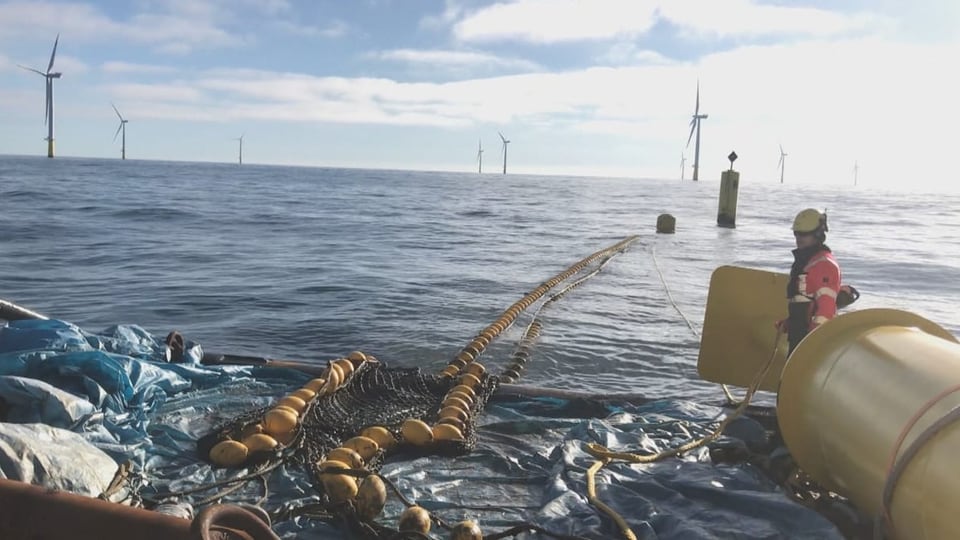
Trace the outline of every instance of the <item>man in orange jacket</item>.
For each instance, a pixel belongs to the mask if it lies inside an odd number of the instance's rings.
[[[805,336],[820,325],[836,316],[837,310],[837,297],[841,290],[841,273],[840,268],[829,247],[825,244],[827,228],[827,215],[815,209],[809,208],[798,213],[794,219],[793,230],[797,247],[793,252],[794,259],[787,288],[788,308],[788,317],[777,323],[778,328],[788,335],[789,355]]]

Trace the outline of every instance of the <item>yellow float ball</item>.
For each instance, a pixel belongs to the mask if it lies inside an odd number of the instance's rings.
[[[405,441],[416,446],[422,446],[432,441],[433,436],[431,428],[423,421],[416,419],[407,419],[402,425],[401,430],[403,438]]]
[[[290,412],[298,416],[299,416],[299,414],[297,410],[289,406],[285,405],[277,405],[272,409],[277,410],[281,410]]]
[[[451,531],[451,540],[482,540],[483,538],[482,532],[477,523],[471,520],[466,520],[457,524]]]
[[[317,393],[323,388],[326,383],[326,379],[322,378],[316,378],[307,382],[304,386],[304,388],[311,390]]]
[[[458,418],[454,417],[448,417],[444,418],[440,418],[437,423],[439,425],[444,424],[448,424],[458,428],[462,433],[465,428],[465,423]]]
[[[240,437],[241,440],[245,439],[249,436],[264,432],[263,427],[260,423],[253,423],[247,425],[241,430]]]
[[[328,453],[326,457],[326,461],[336,461],[346,463],[352,468],[358,469],[364,467],[364,460],[361,455],[352,449],[343,447],[338,447]]]
[[[445,368],[441,373],[441,376],[448,377],[454,377],[460,372],[460,368],[450,365]]]
[[[364,436],[357,436],[345,441],[342,445],[343,447],[352,449],[360,455],[365,462],[370,460],[379,451],[379,445],[374,439]]]
[[[211,461],[215,464],[222,467],[236,467],[241,465],[246,461],[248,454],[248,449],[243,443],[232,440],[226,440],[218,443],[211,448],[209,456]]]
[[[338,504],[346,502],[354,498],[358,492],[358,484],[356,478],[348,475],[340,474],[324,474],[320,476],[324,491],[327,495],[331,503]]]
[[[408,508],[401,514],[398,527],[400,532],[417,532],[426,535],[429,531],[431,526],[431,522],[429,514],[426,510],[418,506],[413,506]]]
[[[478,377],[469,373],[466,373],[461,376],[459,380],[460,384],[468,386],[474,389],[478,388],[480,384],[480,381]]]
[[[464,370],[466,374],[470,374],[478,378],[482,376],[485,372],[485,367],[481,364],[476,362],[466,366],[465,370]]]
[[[281,433],[272,437],[277,440],[277,442],[284,446],[288,446],[297,438],[297,434],[296,430],[286,433]]]
[[[442,408],[451,407],[456,407],[462,409],[466,411],[470,409],[470,407],[462,398],[452,396],[448,396],[442,403]]]
[[[352,469],[351,465],[349,463],[337,460],[326,459],[318,465],[321,476],[327,474],[342,474],[342,472],[336,470],[328,472],[331,469]]]
[[[242,441],[251,453],[256,452],[273,450],[278,445],[278,441],[269,435],[262,433],[249,436]]]
[[[457,418],[462,421],[466,421],[469,415],[465,410],[458,407],[452,406],[448,406],[441,409],[439,414],[439,418],[453,417]]]
[[[360,485],[356,498],[356,508],[358,516],[362,519],[368,521],[373,519],[381,513],[386,503],[387,495],[386,488],[384,483],[379,476],[371,474],[364,479]]]
[[[447,394],[447,398],[453,397],[461,400],[467,404],[467,409],[470,409],[472,406],[475,399],[465,392],[459,391],[452,391]]]
[[[264,416],[263,423],[265,432],[273,436],[289,434],[296,428],[298,419],[296,412],[291,409],[278,408],[270,409]]]
[[[469,396],[472,400],[476,400],[476,394],[474,390],[469,386],[462,384],[458,384],[452,388],[450,393],[459,392],[463,393]]]
[[[360,351],[354,351],[349,353],[347,357],[352,363],[356,366],[367,360],[367,355]]]
[[[463,435],[460,429],[450,424],[437,424],[432,428],[432,432],[434,440],[463,440]]]
[[[302,400],[306,403],[308,403],[313,400],[316,396],[317,392],[311,389],[305,387],[299,389],[295,391],[290,394],[291,396],[296,397]]]
[[[302,399],[294,395],[289,395],[291,396],[286,396],[277,401],[277,406],[283,406],[288,407],[292,409],[298,413],[298,415],[304,411],[306,407],[306,402]]]
[[[354,364],[349,360],[345,358],[334,361],[340,367],[344,377],[343,378],[344,380],[351,375],[354,371]]]
[[[396,445],[396,439],[392,433],[384,427],[380,426],[371,426],[366,428],[361,432],[361,436],[367,437],[375,441],[379,447],[388,450]]]

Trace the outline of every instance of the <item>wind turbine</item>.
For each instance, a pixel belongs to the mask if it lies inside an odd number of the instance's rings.
[[[499,135],[502,141],[503,166],[503,174],[506,175],[507,157],[507,146],[511,141],[506,139],[503,134],[498,131],[498,135]]]
[[[128,121],[127,119],[124,119],[118,110],[112,102],[111,105],[116,113],[120,121],[117,132],[116,132],[113,140],[115,141],[118,135],[122,132],[122,160],[125,160],[125,126]]]
[[[478,174],[482,174],[482,156],[483,152],[482,145],[482,140],[478,139],[478,151],[477,155],[478,167]]]
[[[854,186],[857,186],[858,178],[858,163],[856,160],[853,168],[854,178]]]
[[[699,80],[697,83],[697,93],[695,110],[690,123],[691,129],[687,144],[687,148],[688,148],[695,131],[696,133],[696,141],[694,162],[693,171],[693,181],[698,181],[700,144],[700,126],[701,120],[709,118],[707,114],[699,114],[699,107],[700,102],[699,93]]]
[[[242,159],[243,139],[245,135],[245,133],[238,138],[232,139],[239,141],[239,153],[238,162],[241,166],[243,162]]]
[[[18,64],[18,66],[26,70],[34,72],[45,77],[46,94],[45,105],[45,123],[48,127],[48,134],[46,139],[48,143],[48,158],[54,158],[54,117],[53,94],[53,79],[59,79],[63,73],[57,72],[52,72],[57,47],[59,38],[59,33],[57,35],[48,66],[45,73],[35,69],[24,66]]]
[[[784,180],[785,158],[788,154],[784,152],[782,145],[778,145],[780,146],[780,159],[778,163],[778,167],[781,173],[780,183],[783,184]]]
[[[686,159],[685,154],[682,153],[681,160],[681,178],[682,182],[684,180],[685,172],[685,165]]]

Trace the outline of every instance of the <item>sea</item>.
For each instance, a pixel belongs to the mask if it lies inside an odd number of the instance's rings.
[[[736,229],[716,227],[719,181],[568,177],[91,159],[0,156],[0,297],[95,332],[115,324],[137,324],[160,337],[175,329],[210,351],[321,363],[359,349],[393,365],[439,369],[508,306],[571,264],[632,234],[640,238],[594,277],[542,312],[543,329],[520,383],[598,393],[629,392],[658,397],[721,401],[720,388],[697,377],[698,346],[711,272],[721,264],[787,272],[792,260],[791,218],[804,207],[828,209],[828,241],[841,265],[845,282],[853,284],[863,295],[854,308],[887,307],[917,312],[956,334],[960,329],[960,195],[856,186],[781,185],[741,179]],[[518,323],[492,343],[482,361],[494,372],[507,365],[524,327]],[[655,234],[655,222],[662,212],[677,218],[676,234]]]

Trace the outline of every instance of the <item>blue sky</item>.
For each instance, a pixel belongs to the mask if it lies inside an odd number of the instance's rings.
[[[787,182],[850,184],[857,161],[862,185],[954,183],[952,126],[959,120],[960,3],[953,0],[764,2],[755,0],[517,0],[497,2],[448,0],[134,0],[92,2],[0,1],[0,154],[44,155],[43,79],[15,65],[45,69],[56,34],[61,36],[54,70],[64,72],[55,85],[57,153],[64,156],[119,157],[121,142],[112,140],[118,123],[111,102],[128,118],[128,158],[226,162],[236,160],[236,137],[245,133],[244,158],[251,163],[474,171],[479,139],[483,142],[485,173],[500,169],[500,130],[511,140],[508,170],[519,173],[678,178],[684,153],[689,177],[694,145],[685,147],[699,78],[703,113],[701,179],[716,180],[730,150],[736,149],[743,178],[758,182],[778,182],[779,144],[785,149]]]

